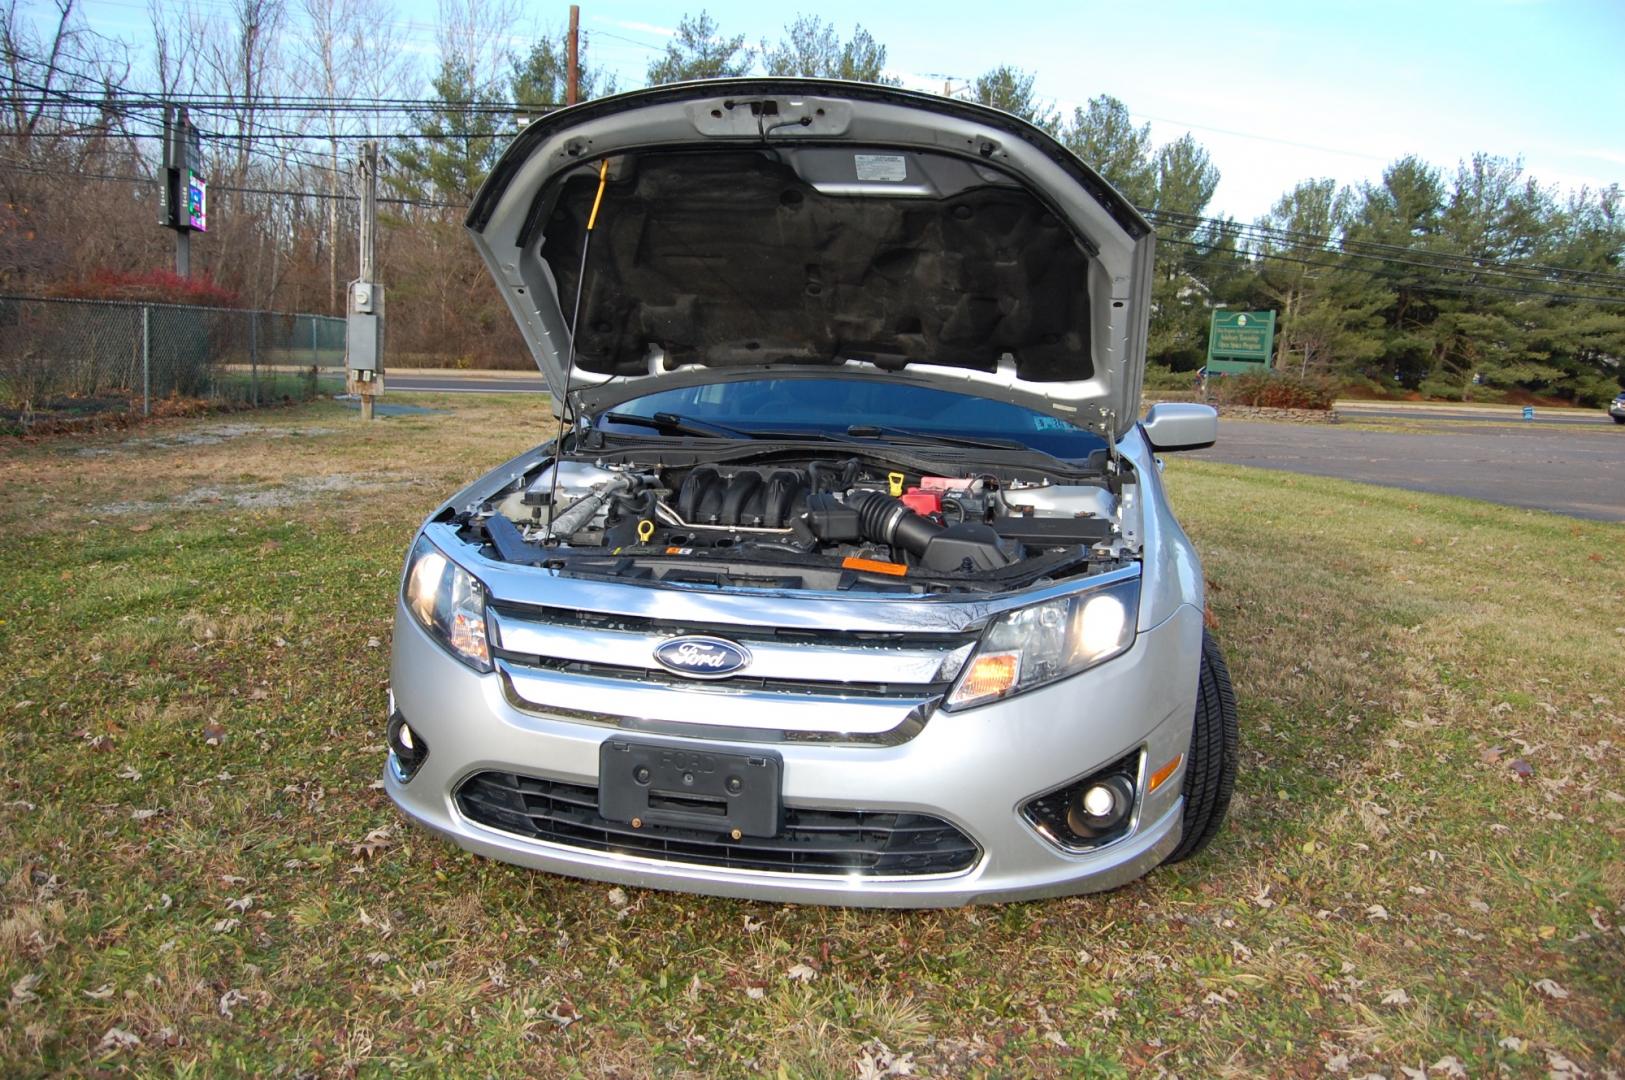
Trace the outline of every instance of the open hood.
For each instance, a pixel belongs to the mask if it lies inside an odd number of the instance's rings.
[[[927,381],[1041,408],[1062,419],[1122,436],[1137,420],[1146,344],[1154,234],[1132,206],[1051,137],[1011,115],[952,99],[865,84],[799,79],[746,79],[677,84],[606,98],[550,113],[529,126],[509,147],[475,198],[466,222],[559,406],[567,386],[590,408],[651,391],[660,380],[691,382],[713,372],[816,370]],[[569,372],[571,322],[578,328]]]

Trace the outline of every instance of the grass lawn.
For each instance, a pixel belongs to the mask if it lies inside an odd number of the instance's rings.
[[[1625,1069],[1625,528],[1394,490],[1173,459],[1166,474],[1178,510],[1205,557],[1217,630],[1229,653],[1243,716],[1243,771],[1229,826],[1206,855],[1107,896],[942,912],[894,913],[787,907],[607,888],[479,860],[404,826],[379,788],[392,590],[413,526],[454,487],[543,437],[548,417],[536,396],[412,395],[445,411],[363,424],[331,402],[153,425],[112,436],[0,446],[0,529],[8,553],[0,648],[0,1073],[638,1075],[1122,1074],[1472,1076]]]

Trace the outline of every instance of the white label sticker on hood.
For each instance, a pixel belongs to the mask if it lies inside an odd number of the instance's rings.
[[[865,181],[880,181],[901,182],[907,179],[906,158],[902,155],[866,154],[856,154],[854,157],[857,179]]]

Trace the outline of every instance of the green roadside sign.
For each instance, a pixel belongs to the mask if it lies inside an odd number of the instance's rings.
[[[1243,312],[1216,310],[1212,312],[1207,367],[1209,373],[1243,373],[1269,369],[1271,362],[1275,324],[1275,311]]]

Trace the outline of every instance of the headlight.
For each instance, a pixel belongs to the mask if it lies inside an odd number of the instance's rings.
[[[408,565],[403,598],[408,609],[421,625],[462,660],[479,671],[491,671],[485,614],[485,589],[481,582],[450,560],[426,539],[420,538],[414,547]]]
[[[1004,613],[988,629],[947,700],[946,708],[961,708],[981,704],[1053,682],[1082,671],[1126,651],[1134,640],[1140,584],[1139,578],[1083,592]]]

